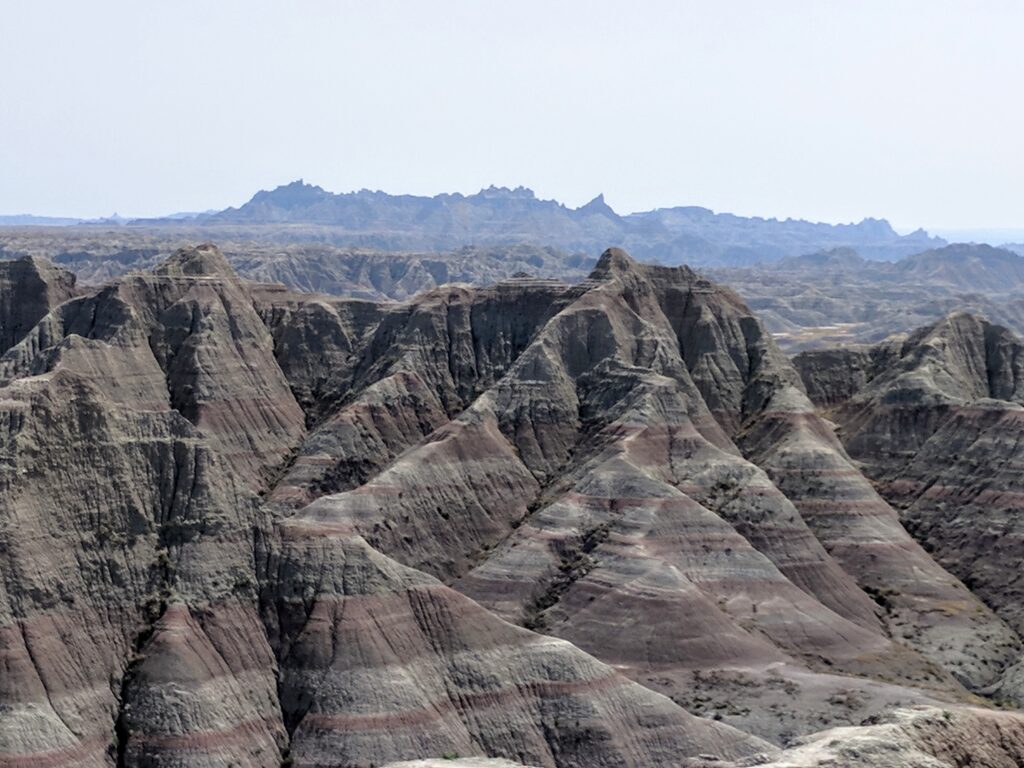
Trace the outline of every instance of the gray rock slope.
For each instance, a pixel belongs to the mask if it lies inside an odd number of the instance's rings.
[[[155,269],[47,305],[38,322],[0,356],[0,699],[0,766],[371,766],[406,760],[479,755],[539,766],[676,766],[692,760],[747,764],[785,758],[779,747],[826,727],[849,726],[908,707],[933,707],[959,718],[994,718],[1003,742],[984,737],[993,755],[1014,756],[1024,720],[985,709],[987,692],[1008,689],[1021,653],[1013,616],[989,608],[914,541],[808,400],[799,375],[736,295],[684,269],[646,267],[611,249],[581,285],[514,279],[485,288],[446,285],[399,304],[330,298],[242,282],[214,247],[181,250]]]

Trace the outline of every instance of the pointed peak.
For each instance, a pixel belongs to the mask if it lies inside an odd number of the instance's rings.
[[[6,274],[10,280],[18,279],[22,280],[31,275],[35,279],[41,281],[59,294],[66,294],[65,298],[69,298],[74,293],[76,282],[76,275],[63,267],[55,264],[46,257],[34,254],[21,254],[16,259],[0,261],[0,274]]]
[[[576,209],[577,213],[582,213],[590,215],[595,214],[602,214],[611,217],[618,218],[618,214],[606,203],[603,193],[601,193],[580,208]]]
[[[975,329],[990,325],[989,321],[982,315],[963,309],[954,309],[932,326],[934,330],[938,331],[945,328],[966,329]]]
[[[907,349],[939,340],[943,340],[947,342],[960,338],[984,335],[987,328],[994,327],[987,319],[982,316],[963,309],[956,309],[929,325],[919,329],[908,336],[906,344]]]
[[[35,270],[50,268],[56,268],[52,261],[44,256],[31,253],[22,253],[15,258],[8,260],[4,260],[4,264],[12,265],[17,264],[34,268]]]
[[[636,270],[639,265],[624,249],[616,247],[610,247],[603,252],[590,276],[593,279],[604,279]]]
[[[154,274],[169,276],[207,276],[234,277],[235,273],[227,260],[217,247],[210,243],[205,243],[198,246],[181,248],[154,270]]]

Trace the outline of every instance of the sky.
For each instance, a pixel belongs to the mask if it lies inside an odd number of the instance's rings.
[[[579,206],[600,192],[619,213],[676,205],[699,205],[746,215],[842,222],[882,216],[901,229],[1024,228],[1024,52],[1024,2],[931,0],[585,1],[365,0],[79,2],[1,0],[0,5],[0,214],[148,216],[240,205],[256,191],[301,178],[337,192],[367,188],[399,193],[473,192],[490,184],[531,187],[540,196]]]

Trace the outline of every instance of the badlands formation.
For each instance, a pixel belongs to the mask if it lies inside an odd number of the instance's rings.
[[[37,258],[0,263],[0,768],[144,768],[436,765],[596,768],[618,766],[1016,766],[1024,762],[1021,571],[1019,431],[1024,410],[1024,345],[1010,333],[967,315],[955,315],[898,343],[801,355],[793,365],[738,296],[687,269],[640,265],[619,249],[607,250],[581,284],[515,278],[486,287],[443,285],[398,303],[330,297],[241,280],[217,248],[202,245],[97,287],[77,288],[72,275]]]

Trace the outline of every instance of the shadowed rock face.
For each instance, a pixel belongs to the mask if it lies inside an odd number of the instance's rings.
[[[781,743],[827,726],[854,724],[898,706],[938,704],[958,712],[980,692],[1017,678],[1018,635],[913,541],[806,398],[797,373],[735,295],[686,270],[639,266],[622,251],[608,251],[580,286],[517,279],[482,289],[446,285],[401,304],[329,299],[244,283],[213,246],[180,251],[152,272],[132,275],[52,307],[0,360],[0,670],[0,766],[367,766],[450,755],[484,755],[533,766],[670,766],[712,755],[724,761],[773,760]],[[991,386],[1015,392],[1014,345],[993,341],[991,355],[1008,361]],[[1011,742],[1024,732],[1015,714],[998,720]],[[959,356],[956,376],[979,370]]]
[[[75,276],[69,272],[54,266],[43,259],[24,257],[13,261],[0,261],[0,352],[5,351],[18,342],[52,309],[75,295]]]
[[[1024,343],[1010,331],[961,312],[916,332],[904,341],[861,349],[846,357],[829,352],[801,354],[796,361],[811,391],[832,408],[832,417],[842,425],[843,441],[853,456],[861,462],[881,493],[897,507],[905,524],[940,563],[960,578],[1018,632],[1023,628],[1018,566],[1021,553],[1021,452],[1019,436],[1024,419],[1021,361]],[[1001,695],[1020,700],[1021,676],[1015,669],[998,684]],[[849,375],[853,358],[873,360],[861,375]],[[857,379],[857,386],[838,391],[832,382]]]

